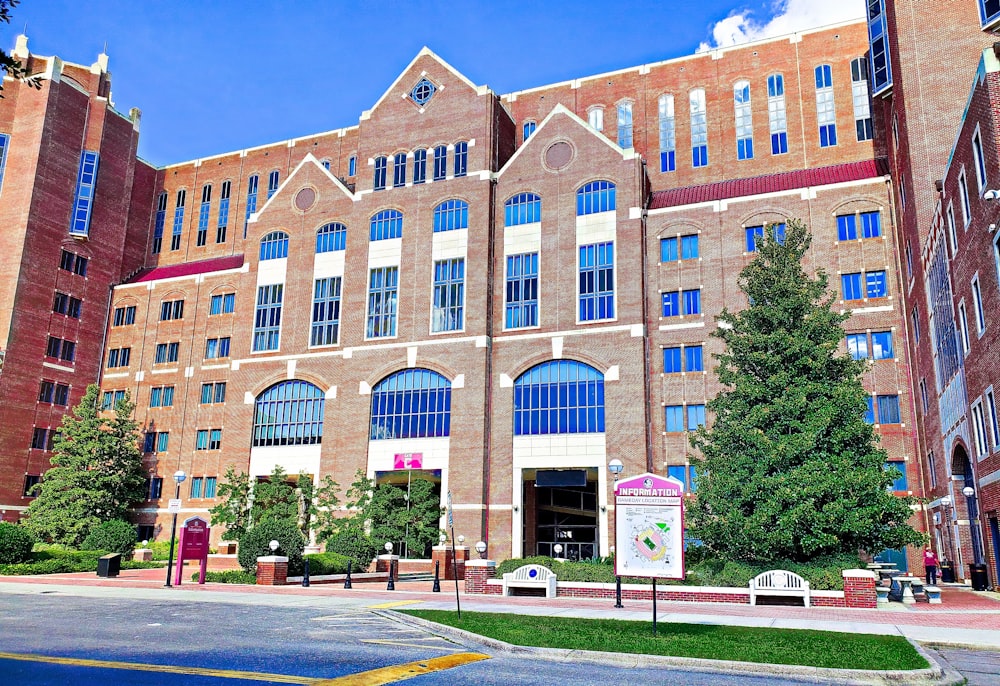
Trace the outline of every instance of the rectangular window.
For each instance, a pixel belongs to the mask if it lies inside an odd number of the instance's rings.
[[[661,294],[662,302],[662,317],[671,317],[680,316],[681,312],[680,307],[680,292],[672,291],[674,292],[666,292]]]
[[[465,177],[467,173],[468,155],[468,143],[463,141],[455,144],[454,153],[454,178]]]
[[[447,175],[447,146],[439,146],[434,149],[434,169],[433,180],[444,180]]]
[[[614,298],[614,251],[612,241],[598,244],[579,246],[579,321],[590,321],[611,319],[615,317]]]
[[[874,95],[878,95],[892,86],[889,40],[886,29],[885,14],[885,0],[867,0],[868,10],[868,32],[870,49],[869,54],[871,77]]]
[[[74,265],[75,257],[74,253],[69,252],[63,249],[61,252],[60,269],[72,272]]]
[[[858,238],[857,223],[857,217],[855,214],[837,216],[838,238],[841,241],[854,240]]]
[[[659,113],[660,168],[660,172],[671,172],[676,170],[676,136],[674,102],[674,96],[669,94],[660,96],[658,105]]]
[[[890,359],[894,359],[894,352],[891,331],[871,332],[872,348],[872,356],[874,360]]]
[[[861,282],[862,273],[850,273],[848,274],[842,274],[842,296],[843,300],[859,300],[863,298],[861,286]]]
[[[772,155],[784,154],[788,152],[787,135],[787,123],[785,97],[783,82],[783,76],[779,74],[774,74],[768,77],[768,108]]]
[[[31,448],[38,450],[51,451],[56,430],[48,428],[34,428],[32,437]]]
[[[878,422],[880,425],[889,424],[899,424],[901,421],[898,395],[877,395],[878,417]]]
[[[169,432],[159,432],[157,435],[157,452],[165,452],[168,450],[169,442]]]
[[[977,181],[977,190],[982,193],[987,183],[985,161],[980,131],[976,130],[972,140],[972,145]]]
[[[756,226],[746,227],[745,231],[747,252],[755,252],[758,248],[758,244],[762,243],[766,232],[766,227],[762,225]],[[778,243],[783,244],[785,240],[786,224],[783,222],[772,224],[775,239]]]
[[[113,317],[112,326],[115,327],[125,326],[134,324],[135,320],[136,308],[135,306],[127,306],[115,308]]]
[[[405,187],[406,183],[406,153],[399,153],[394,156],[393,175],[393,188]]]
[[[116,409],[119,402],[125,399],[125,390],[117,390],[115,391],[107,391],[103,393],[102,400],[102,409],[109,410]]]
[[[353,178],[356,174],[356,164],[357,160],[356,156],[349,156],[348,165],[348,176]]]
[[[387,167],[387,158],[384,156],[380,156],[374,159],[374,173],[373,188],[377,191],[386,189]]]
[[[76,298],[60,292],[56,292],[54,297],[53,312],[65,315],[72,318],[80,318],[82,301]]]
[[[1000,424],[998,424],[998,413],[993,390],[991,389],[986,391],[986,402],[989,419],[989,426],[994,450],[1000,448]]]
[[[911,321],[913,330],[914,342],[919,342],[920,338],[920,325],[919,314],[918,310],[916,306],[914,306],[911,311]]]
[[[421,184],[425,182],[426,178],[427,149],[417,149],[414,152],[413,184]]]
[[[538,252],[507,256],[506,267],[505,329],[538,326]]]
[[[274,170],[269,173],[267,193],[267,198],[270,199],[279,187],[280,174],[278,170]]]
[[[531,120],[523,122],[522,133],[522,142],[527,140],[534,132],[537,126],[535,121],[529,121]]]
[[[974,434],[978,459],[982,459],[989,454],[984,414],[981,402],[977,401],[972,407],[972,413]]]
[[[193,499],[202,497],[202,493],[203,477],[193,477],[191,480],[191,486],[190,497]],[[207,449],[202,447],[200,441],[202,434],[206,434],[206,447],[207,445],[207,431],[198,431],[198,438],[199,440],[197,448],[200,449]]]
[[[170,251],[174,251],[179,250],[181,243],[181,237],[183,228],[186,197],[186,191],[182,189],[177,192],[176,204],[172,230]]]
[[[23,495],[25,497],[34,497],[38,494],[35,491],[36,487],[41,481],[41,475],[25,475]]]
[[[868,359],[868,344],[867,335],[863,333],[856,334],[847,334],[846,338],[847,350],[851,357],[856,360]]]
[[[753,137],[751,99],[749,82],[741,81],[736,84],[734,88],[735,127],[737,147],[737,160],[743,160],[754,158],[753,147]]]
[[[958,307],[959,321],[960,337],[962,344],[963,354],[967,356],[971,349],[971,341],[969,331],[967,313],[965,303],[961,302]]]
[[[899,475],[895,477],[891,487],[891,490],[899,492],[904,492],[908,490],[906,474],[906,463],[902,461],[886,461],[885,466],[887,471],[894,469],[898,470]]]
[[[921,403],[924,413],[928,412],[929,406],[929,401],[927,387],[925,379],[921,378],[919,382],[919,386],[921,398]]]
[[[216,495],[217,477],[205,477],[204,494],[204,498],[214,498]]]
[[[866,396],[867,407],[863,415],[863,420],[868,424],[875,424],[874,403],[874,399],[870,396]]]
[[[678,237],[671,237],[669,238],[662,238],[660,243],[661,251],[661,262],[668,262],[677,261],[679,256],[678,245]]]
[[[956,225],[953,205],[949,204],[947,215],[947,223],[949,243],[952,258],[956,258],[958,250]]]
[[[907,272],[907,277],[911,279],[913,278],[913,261],[911,244],[909,239],[907,239],[905,247],[906,268]]]
[[[868,60],[862,57],[851,61],[852,81],[852,97],[856,129],[856,135],[859,142],[873,139],[873,133],[868,82]]]
[[[144,434],[143,453],[151,453],[155,452],[156,444],[156,432],[147,432]]]
[[[225,294],[220,294],[212,295],[210,301],[210,315],[214,315],[230,313],[234,312],[235,306],[235,293],[229,293]]]
[[[231,188],[231,181],[224,181],[221,188],[216,240],[216,244],[224,243],[226,240],[229,212]]]
[[[700,289],[682,290],[683,308],[683,315],[689,315],[698,314],[701,312],[700,297]]]
[[[178,361],[179,353],[179,342],[174,342],[170,343],[161,343],[157,344],[155,349],[154,364],[158,364],[173,363]]]
[[[258,294],[255,312],[255,322],[252,346],[253,352],[275,350],[279,349],[280,325],[283,295],[283,284],[273,284],[258,287]]]
[[[462,257],[434,262],[432,327],[432,332],[453,331],[461,331],[464,326],[464,273],[465,261]]]
[[[691,135],[692,139],[692,166],[696,168],[707,166],[708,162],[708,154],[707,150],[708,134],[706,102],[704,89],[694,89],[690,94]]]
[[[958,188],[961,201],[961,205],[963,218],[963,226],[967,227],[971,219],[971,210],[966,178],[965,173],[963,169],[958,178]]]
[[[686,405],[687,423],[687,431],[695,431],[700,427],[705,425],[705,404]]]
[[[862,232],[861,234],[863,238],[876,238],[881,236],[880,212],[876,211],[864,212],[860,213],[861,225]]]
[[[871,298],[879,298],[887,296],[887,283],[885,271],[865,272],[866,292],[866,297]]]
[[[664,407],[665,413],[665,431],[670,433],[681,432],[685,430],[684,415],[684,406],[680,405],[672,405]]]
[[[68,402],[69,386],[51,381],[43,380],[40,384],[40,388],[38,402],[47,403],[60,406],[67,406]]]
[[[618,145],[623,148],[633,148],[633,103],[629,101],[623,101],[617,105],[617,137]]]
[[[225,402],[226,390],[226,382],[210,382],[202,384],[201,399],[201,404],[219,404]]]
[[[703,347],[700,345],[693,345],[684,347],[685,359],[685,372],[704,371],[703,354]]]
[[[73,362],[75,358],[75,349],[76,343],[74,342],[50,336],[48,340],[46,351],[46,356],[69,362]]]
[[[99,156],[97,152],[84,150],[81,156],[77,181],[73,212],[69,234],[79,236],[88,236],[99,164]]]
[[[221,337],[217,338],[206,338],[205,359],[213,359],[226,358],[230,356],[230,337]]]
[[[671,465],[667,467],[668,476],[678,481],[684,485],[684,491],[687,492],[687,466],[683,465]]]
[[[312,308],[312,317],[310,345],[317,346],[336,345],[339,339],[339,327],[341,296],[341,277],[328,277],[314,280],[314,294]]]
[[[199,211],[199,218],[196,242],[197,247],[202,247],[206,245],[210,210],[212,185],[206,183],[202,190],[202,199]]]
[[[398,281],[398,267],[392,267],[370,269],[366,331],[366,338],[370,339],[396,336],[397,316]]]
[[[836,118],[834,95],[832,84],[832,69],[830,65],[822,65],[815,68],[816,100],[820,147],[831,147],[837,145]]]
[[[603,131],[603,108],[599,107],[594,107],[588,110],[588,122],[591,127],[598,131]]]
[[[107,367],[110,369],[130,366],[129,365],[130,359],[130,347],[125,347],[121,348],[109,349]]]
[[[160,321],[167,321],[181,319],[183,318],[183,312],[184,300],[176,300],[174,301],[163,301],[161,304]]]
[[[168,196],[166,192],[159,193],[157,204],[157,209],[155,215],[153,238],[151,248],[151,253],[156,254],[160,253],[162,248],[162,241],[164,230]]]
[[[687,235],[681,236],[681,260],[697,259],[699,256],[699,238],[698,234]]]
[[[149,480],[148,500],[157,500],[161,497],[162,491],[162,485],[163,481],[162,477],[154,477]],[[148,450],[147,452],[152,452],[152,450]]]
[[[161,387],[155,387],[151,388],[150,397],[150,402],[149,406],[152,408],[163,407],[173,407],[174,386],[163,386]]]
[[[977,329],[978,336],[981,337],[984,333],[986,328],[986,324],[978,274],[971,281],[973,301],[975,309]]]
[[[682,362],[682,347],[670,347],[663,349],[663,353],[664,373],[679,373],[683,371]]]
[[[7,134],[0,134],[0,192],[2,192],[2,187],[9,144],[10,136]]]
[[[938,479],[936,465],[936,457],[934,451],[930,451],[928,455],[928,460],[927,460],[931,486],[932,488],[936,488],[938,484]]]
[[[247,194],[245,218],[243,237],[246,238],[248,221],[252,214],[256,212],[257,208],[257,202],[259,182],[259,176],[255,174],[248,177]]]

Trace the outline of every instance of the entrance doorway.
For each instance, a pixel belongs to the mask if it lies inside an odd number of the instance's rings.
[[[588,470],[568,470],[543,474],[543,470],[538,470],[541,479],[524,481],[523,500],[528,515],[525,520],[524,555],[541,555],[557,557],[554,547],[558,544],[562,546],[561,557],[573,560],[591,559],[599,554],[599,527],[596,471],[592,476]],[[573,476],[561,479],[560,474],[572,474]],[[574,481],[583,485],[568,485]]]

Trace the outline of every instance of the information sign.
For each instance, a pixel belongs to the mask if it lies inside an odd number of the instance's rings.
[[[181,507],[182,499],[170,499],[168,502],[168,513],[175,514],[180,513]]]
[[[615,486],[615,555],[616,575],[621,576],[673,579],[684,579],[683,532],[684,528],[683,505],[683,484],[675,479],[649,473],[620,481]]]

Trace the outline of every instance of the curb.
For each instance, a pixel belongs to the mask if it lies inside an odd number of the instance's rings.
[[[966,683],[966,679],[956,671],[944,667],[915,641],[906,639],[931,666],[921,670],[890,670],[880,671],[826,668],[778,664],[740,662],[694,658],[533,647],[514,645],[459,629],[390,610],[373,610],[375,614],[402,624],[415,625],[433,634],[473,649],[487,647],[497,652],[558,662],[584,663],[621,666],[627,668],[671,667],[696,672],[735,675],[749,675],[807,679],[815,683],[866,685],[906,684],[916,686],[959,686]]]

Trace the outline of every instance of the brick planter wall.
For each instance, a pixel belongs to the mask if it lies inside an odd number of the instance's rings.
[[[844,579],[844,592],[846,607],[853,608],[877,608],[876,576],[873,572],[866,570],[854,569],[852,570],[844,570],[842,574]]]
[[[284,556],[267,556],[257,558],[257,585],[270,585],[275,586],[287,584],[288,558]]]
[[[482,594],[486,593],[487,581],[496,577],[496,562],[492,560],[471,560],[465,563],[465,593],[471,593]]]

